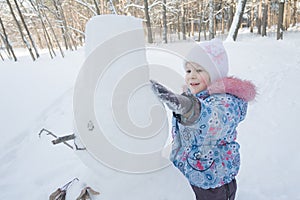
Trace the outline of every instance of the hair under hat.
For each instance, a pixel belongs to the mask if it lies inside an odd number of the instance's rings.
[[[225,48],[224,49],[223,42],[219,39],[214,39],[212,40],[198,43],[190,50],[185,59],[184,66],[188,62],[192,62],[198,64],[206,70],[209,74],[212,82],[216,80],[227,76],[228,72],[228,59]]]

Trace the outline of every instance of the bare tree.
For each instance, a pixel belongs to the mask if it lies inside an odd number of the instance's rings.
[[[214,17],[215,19],[214,14],[214,0],[209,0],[209,39],[213,39],[215,37],[214,24],[214,20],[215,22]]]
[[[50,56],[52,59],[54,54],[54,56],[56,55],[54,50],[53,47],[50,37],[43,19],[45,17],[43,17],[41,12],[40,10],[40,6],[35,6],[32,1],[30,1],[31,5],[36,12],[38,17],[39,17],[40,21],[42,25],[44,40],[49,51]]]
[[[177,26],[176,27],[178,40],[180,40],[181,25],[180,21],[181,15],[181,10],[179,9],[179,5],[176,6],[178,7],[176,7],[178,11],[177,18]]]
[[[167,27],[167,11],[166,4],[166,0],[163,0],[163,7],[162,5],[163,11],[163,39],[164,43],[165,43],[169,42],[167,40],[167,32],[168,34]]]
[[[262,0],[259,0],[258,12],[257,21],[256,19],[257,33],[260,34],[261,34],[262,18]]]
[[[183,37],[183,40],[186,40],[186,10],[185,6],[184,1],[182,1],[181,10],[181,29]]]
[[[62,57],[64,57],[64,53],[62,49],[59,41],[57,37],[57,35],[51,23],[50,22],[49,18],[48,18],[43,9],[39,10],[41,11],[43,18],[45,18],[45,20],[48,24],[51,32],[58,47],[61,53]],[[47,37],[50,42],[51,40],[50,37],[51,36]],[[51,42],[48,44],[52,45],[52,43]],[[47,35],[47,32],[46,33]]]
[[[100,13],[99,4],[97,0],[93,0],[94,2],[97,14],[98,15],[102,14]]]
[[[3,36],[1,33],[2,39],[7,50],[8,55],[11,56],[12,54],[14,61],[17,61],[17,57],[16,57],[12,47],[8,39],[8,37],[4,26],[2,20],[0,16],[0,22],[2,30]]]
[[[293,1],[293,5],[292,20],[292,26],[295,26],[297,21],[297,0],[295,0]]]
[[[266,33],[268,20],[267,21],[268,17],[268,2],[264,2],[263,5],[263,9],[262,24],[262,36],[266,36],[268,34]]]
[[[231,0],[229,8],[229,10],[228,17],[229,15],[228,20],[227,29],[229,32],[234,16],[234,4],[233,0]]]
[[[251,6],[250,21],[250,32],[253,33],[254,21],[254,10],[255,6],[253,5],[253,1]]]
[[[287,30],[290,24],[291,20],[291,1],[287,1],[285,2],[284,11],[284,30]]]
[[[64,16],[63,10],[57,0],[52,0],[55,10],[55,15],[57,19],[60,22],[61,26],[60,24],[63,39],[64,41],[65,47],[67,50],[69,49],[73,50],[71,42],[72,42],[70,36],[68,32],[68,28],[66,20]]]
[[[199,30],[198,37],[198,41],[202,40],[200,39],[201,37],[202,26],[204,19],[204,15],[205,17],[204,12],[204,1],[202,1],[199,5],[199,14],[200,12],[199,17],[199,28],[198,32]]]
[[[112,14],[118,14],[118,13],[114,5],[112,0],[109,0],[109,8]]]
[[[148,0],[144,0],[144,9],[146,21],[147,30],[148,34],[148,41],[149,43],[153,43],[152,33],[151,24],[149,13]]]
[[[230,30],[228,35],[227,40],[231,40],[236,41],[238,33],[239,28],[242,20],[242,18],[244,11],[247,0],[239,0],[237,8]]]
[[[285,1],[284,0],[280,0],[279,3],[279,14],[278,18],[277,31],[277,40],[282,39],[283,39],[283,21],[284,9],[284,5]]]
[[[146,0],[142,1],[134,0],[37,0],[7,0],[5,1],[0,1],[0,5],[5,8],[1,13],[0,42],[5,48],[1,55],[4,59],[6,52],[9,59],[13,58],[12,51],[13,47],[20,47],[25,45],[34,61],[38,56],[38,52],[39,48],[47,48],[52,59],[56,54],[56,48],[60,50],[62,56],[64,56],[61,45],[65,45],[66,49],[76,50],[77,46],[84,44],[85,36],[84,34],[86,22],[92,17],[100,14],[112,14],[130,15],[139,18],[145,19],[145,26],[148,36],[148,42],[153,44],[155,35],[159,30],[159,34],[163,42],[172,42],[176,40],[186,40],[186,36],[194,36],[194,32],[198,32],[198,41],[202,36],[204,40],[213,38],[218,34],[228,34],[227,39],[236,40],[238,31],[241,27],[241,22],[244,11],[251,17],[246,20],[250,27],[252,33],[255,21],[259,32],[265,37],[272,27],[278,24],[278,38],[282,38],[282,33],[285,27],[295,26],[299,17],[297,12],[299,0],[293,0],[277,3],[284,0],[253,0],[246,5],[246,0],[229,0],[205,0],[201,1],[193,0]],[[281,8],[278,16],[278,6]],[[153,27],[159,27],[159,29],[153,29]],[[9,38],[12,42],[7,42]],[[9,44],[13,44],[10,49]],[[227,29],[223,26],[227,25]],[[6,30],[5,35],[3,30]]]
[[[4,59],[0,51],[0,56],[2,60],[3,62],[4,60]]]
[[[225,13],[224,8],[225,4],[224,3],[222,0],[220,4],[221,4],[220,8],[221,6],[221,21],[222,19],[221,24],[221,33],[224,34],[225,32],[225,16],[224,11]]]
[[[22,31],[21,25],[20,24],[16,17],[11,4],[9,0],[6,0],[6,1],[8,5],[14,20],[17,26],[22,39],[24,44],[27,48],[30,54],[32,59],[35,61],[36,59],[32,51],[32,49],[30,45],[27,41],[23,32]]]
[[[35,52],[36,58],[40,57],[39,56],[39,53],[38,52],[35,44],[32,37],[27,25],[25,21],[19,6],[16,0],[14,0],[15,5],[19,14],[19,16],[23,24],[23,26],[25,29],[28,37],[30,41],[31,45],[33,48]]]

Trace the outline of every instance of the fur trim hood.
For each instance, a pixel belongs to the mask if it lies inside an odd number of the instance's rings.
[[[210,84],[207,89],[208,89],[209,94],[228,93],[238,97],[246,101],[247,102],[254,100],[256,95],[256,89],[254,84],[249,81],[236,78],[232,77],[224,77],[226,78],[219,79]]]

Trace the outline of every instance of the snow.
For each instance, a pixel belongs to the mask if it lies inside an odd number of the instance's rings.
[[[61,136],[73,133],[73,92],[76,79],[85,58],[84,48],[74,52],[67,52],[65,58],[58,57],[52,60],[44,53],[36,62],[32,62],[29,56],[20,57],[18,62],[6,61],[0,63],[0,120],[1,124],[0,157],[0,199],[8,199],[12,200],[23,199],[48,199],[52,192],[77,176],[80,181],[75,181],[67,194],[67,199],[76,199],[84,185],[90,186],[95,190],[100,192],[100,196],[96,196],[92,199],[116,199],[121,196],[121,199],[173,199],[193,199],[192,191],[180,187],[187,184],[179,172],[171,166],[158,172],[131,176],[122,175],[107,168],[98,173],[86,166],[81,159],[84,152],[76,152],[62,144],[53,146],[50,141],[54,138],[45,134],[38,138],[38,133],[42,128],[46,128]],[[300,158],[297,154],[299,137],[296,124],[300,110],[299,80],[300,74],[300,33],[296,31],[284,33],[284,40],[278,41],[273,37],[262,37],[244,34],[242,38],[236,42],[225,42],[225,47],[228,51],[230,63],[230,74],[245,79],[251,80],[257,86],[258,94],[256,100],[249,105],[247,118],[238,128],[239,135],[238,140],[241,145],[241,169],[237,178],[238,184],[237,200],[300,200],[300,194],[296,191],[296,186],[299,179]],[[182,195],[189,192],[191,196],[184,198]],[[162,63],[166,61],[161,58]]]
[[[299,45],[300,41],[299,33],[290,33],[285,35],[285,40],[281,41],[274,41],[274,38],[260,38],[244,41],[238,43],[238,48],[233,48],[233,43],[227,45],[233,55],[240,54],[240,59],[236,56],[230,56],[231,66],[237,67],[232,69],[232,73],[247,79],[253,80],[258,89],[258,95],[255,102],[249,108],[248,116],[245,122],[239,128],[239,139],[242,149],[242,164],[240,174],[238,178],[240,186],[239,195],[242,199],[300,199],[300,194],[292,189],[296,186],[299,175],[300,160],[296,153],[298,148],[298,128],[296,127],[298,116],[300,112],[299,102],[300,98],[298,94],[299,89],[300,61],[299,55],[300,51]]]

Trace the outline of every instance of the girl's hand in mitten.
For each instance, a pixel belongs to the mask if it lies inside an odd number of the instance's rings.
[[[195,97],[191,94],[186,94],[182,95],[176,94],[169,90],[165,87],[157,82],[152,80],[150,80],[154,94],[164,103],[168,106],[168,108],[177,114],[181,115],[181,121],[186,124],[191,124],[195,122],[199,116],[200,112],[200,104],[197,99],[196,97]]]
[[[176,94],[169,90],[165,87],[157,82],[152,80],[149,81],[151,82],[153,91],[158,98],[169,107],[169,109],[173,111],[177,114],[184,114],[188,112],[191,108],[192,104],[192,101],[187,97],[182,95]]]

